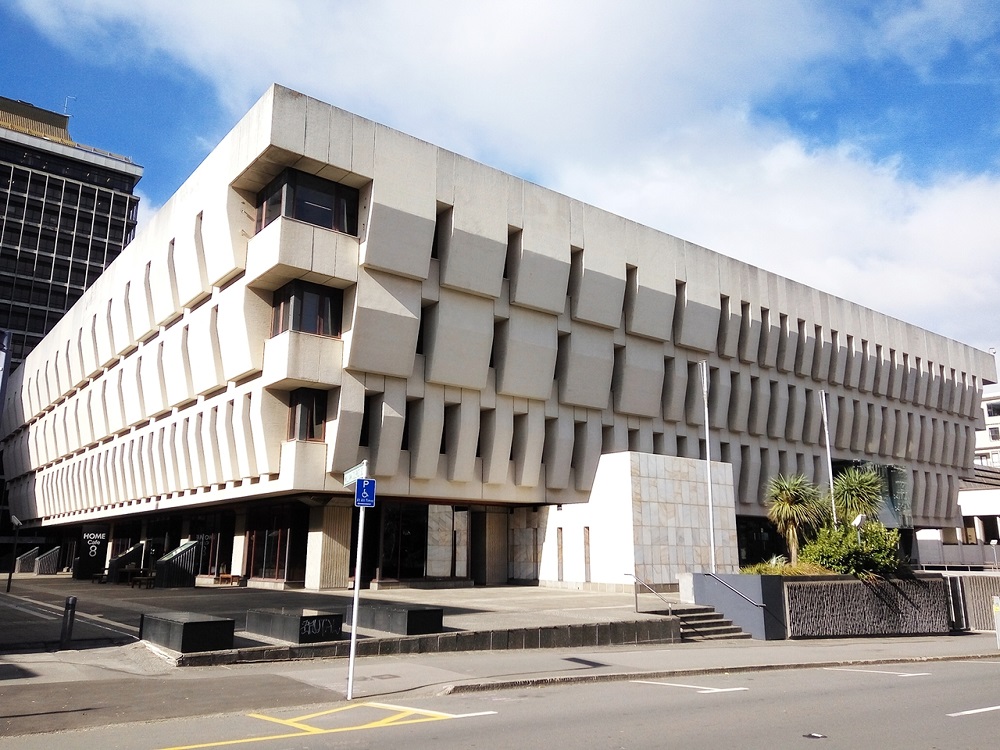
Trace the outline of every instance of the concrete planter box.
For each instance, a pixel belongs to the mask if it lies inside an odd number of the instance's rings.
[[[947,634],[950,630],[948,586],[941,575],[921,574],[909,579],[892,579],[870,584],[848,576],[791,577],[732,574],[712,575],[692,573],[691,588],[696,603],[712,606],[756,639],[770,640],[792,638]]]
[[[245,631],[297,644],[316,643],[341,639],[344,616],[344,611],[335,612],[306,609],[261,609],[248,611]]]
[[[423,635],[441,633],[443,629],[443,609],[432,607],[405,605],[371,604],[362,602],[358,612],[358,627],[371,629],[379,631],[404,635]],[[346,619],[351,622],[353,615],[353,606],[347,608]]]
[[[234,648],[235,620],[188,612],[159,612],[154,614],[142,614],[140,620],[140,639],[183,653],[225,650]]]

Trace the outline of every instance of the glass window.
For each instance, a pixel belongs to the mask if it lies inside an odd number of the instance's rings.
[[[358,228],[359,190],[351,187],[293,170],[286,170],[258,195],[257,205],[258,209],[257,222],[258,231],[272,222],[277,216],[282,215],[317,226],[357,236]]]
[[[995,401],[987,404],[987,415],[990,417],[996,417],[1000,416],[1000,401]]]
[[[287,330],[291,330],[326,336],[336,337],[341,335],[343,296],[342,290],[297,280],[289,283],[275,291],[273,304],[272,335],[276,335]]]
[[[292,440],[313,441],[323,441],[325,437],[325,428],[327,408],[327,392],[322,390],[300,388],[290,393],[290,413],[288,439]]]
[[[989,439],[992,441],[1000,441],[1000,427],[989,427]]]
[[[53,282],[64,283],[68,281],[69,275],[69,262],[66,260],[58,257],[54,259],[53,268],[53,273],[52,278]]]

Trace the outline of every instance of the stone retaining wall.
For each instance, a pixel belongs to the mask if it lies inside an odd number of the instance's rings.
[[[889,635],[944,634],[949,632],[948,601],[947,588],[943,578],[938,577],[882,581],[872,584],[856,580],[809,580],[785,579],[788,637],[836,637]]]

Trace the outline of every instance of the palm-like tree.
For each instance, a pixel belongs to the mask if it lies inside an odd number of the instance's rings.
[[[877,518],[884,501],[884,481],[874,468],[868,466],[864,467],[849,467],[834,478],[833,488],[838,517],[847,523],[862,513],[873,521]]]
[[[777,475],[771,479],[766,490],[765,501],[768,517],[775,525],[779,533],[785,536],[791,564],[797,565],[799,542],[799,532],[820,525],[825,514],[818,488],[802,474],[788,476]]]

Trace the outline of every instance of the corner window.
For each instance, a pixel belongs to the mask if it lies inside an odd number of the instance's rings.
[[[343,295],[342,290],[299,280],[295,280],[274,291],[272,325],[272,336],[291,330],[333,337],[340,337],[342,325]]]
[[[291,218],[317,226],[356,236],[358,232],[359,191],[355,188],[290,169],[286,169],[262,191],[257,195],[257,231],[261,230],[279,216]]]
[[[290,394],[290,406],[288,440],[315,441],[323,441],[325,437],[325,428],[327,409],[327,391],[305,388],[295,389]]]

